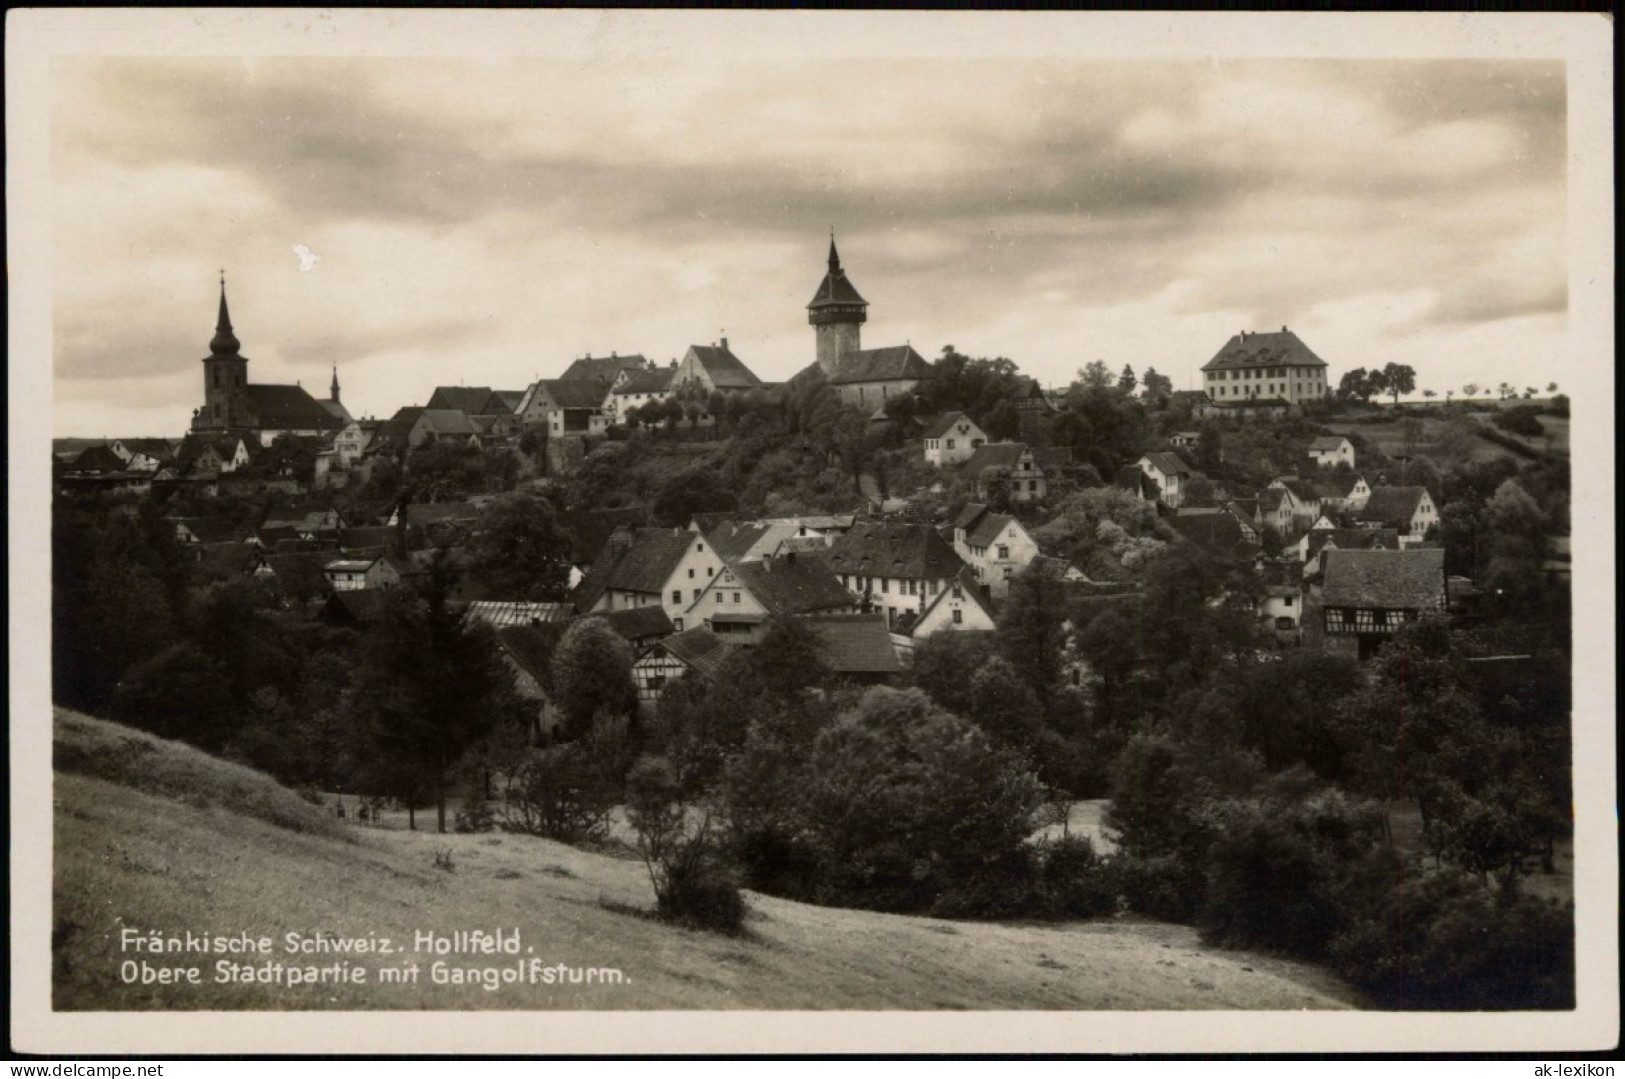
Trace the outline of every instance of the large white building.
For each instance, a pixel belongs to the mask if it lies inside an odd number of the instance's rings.
[[[1203,389],[1218,407],[1275,404],[1295,405],[1323,399],[1328,395],[1327,364],[1310,350],[1296,335],[1283,326],[1280,332],[1242,332],[1232,337],[1203,368]]]

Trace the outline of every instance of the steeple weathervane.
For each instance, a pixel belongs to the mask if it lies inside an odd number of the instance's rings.
[[[211,352],[220,355],[229,355],[237,353],[240,348],[240,343],[233,333],[233,328],[230,321],[225,289],[224,269],[220,273],[220,300],[216,332],[210,344]]]

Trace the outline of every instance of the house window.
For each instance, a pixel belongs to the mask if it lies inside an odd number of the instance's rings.
[[[679,605],[682,601],[682,593],[680,589],[678,590],[673,590],[672,595],[672,602]]]
[[[1290,609],[1293,605],[1293,597],[1289,596],[1283,598],[1283,606]]]
[[[1010,557],[1008,545],[998,545],[998,558],[1002,560],[1006,560]]]
[[[701,595],[701,589],[694,589],[692,595],[693,593],[693,600],[697,602]]]
[[[663,676],[655,675],[650,680],[651,688],[658,688],[662,684],[664,680]],[[682,632],[683,628],[683,620],[680,616],[672,620],[675,632]]]
[[[687,575],[689,579],[693,579],[695,576],[695,569],[691,568],[687,570]]]
[[[889,578],[883,577],[881,580],[881,591],[883,594],[889,592]]]
[[[946,448],[950,450],[955,448],[955,439],[947,439],[946,442]]]
[[[735,591],[732,595],[732,602],[735,604],[740,604],[741,600],[740,593]]]
[[[952,612],[952,616],[954,624],[963,624],[963,613],[961,609],[955,608]]]

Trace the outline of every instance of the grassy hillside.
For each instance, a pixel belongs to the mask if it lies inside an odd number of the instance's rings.
[[[59,711],[55,803],[54,1006],[60,1010],[177,1009],[721,1009],[1317,1009],[1355,1006],[1356,995],[1331,975],[1303,964],[1200,947],[1193,930],[1132,919],[1058,925],[964,923],[813,907],[752,894],[746,934],[730,939],[671,927],[647,917],[653,896],[641,863],[512,834],[449,836],[356,828],[332,821],[264,776],[114,725]],[[433,954],[412,955],[414,933],[518,929],[521,956],[450,956],[452,967],[512,968],[516,962],[620,970],[621,984],[436,985],[430,982]],[[121,943],[121,929],[270,938],[271,955],[142,954]],[[221,958],[255,967],[347,964],[367,971],[366,984],[273,985],[214,982]],[[303,937],[388,939],[404,953],[294,956],[282,950],[289,932]],[[123,983],[119,971],[128,962],[139,979],[142,959],[150,969],[198,967],[201,985]],[[417,960],[417,984],[379,984],[379,970]]]

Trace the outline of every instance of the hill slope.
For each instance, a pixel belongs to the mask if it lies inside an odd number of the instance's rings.
[[[517,835],[452,835],[329,828],[329,822],[265,777],[111,724],[60,711],[55,835],[54,1004],[57,1009],[905,1009],[1286,1009],[1351,1007],[1357,998],[1334,977],[1303,964],[1201,948],[1189,929],[1155,923],[1111,920],[1065,925],[966,923],[820,908],[752,894],[747,935],[734,939],[674,928],[643,916],[654,898],[641,864]],[[457,969],[557,966],[618,970],[620,984],[433,984],[431,964],[438,959]],[[123,941],[125,928],[167,934],[271,937],[269,955],[145,954]],[[519,931],[520,956],[412,954],[415,934],[475,930]],[[298,985],[216,981],[220,961],[265,971],[275,965],[365,968],[365,980]],[[398,954],[291,954],[283,950],[286,935],[392,941]],[[136,767],[85,766],[132,739],[148,745]],[[197,968],[200,984],[141,984],[145,970]],[[417,962],[417,983],[379,984],[379,971]],[[171,778],[184,767],[190,790],[233,791],[231,798],[177,794]],[[436,868],[436,855],[449,855],[454,869]]]

